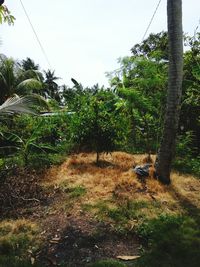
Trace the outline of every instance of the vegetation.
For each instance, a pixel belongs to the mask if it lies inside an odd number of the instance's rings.
[[[200,33],[196,33],[194,37],[183,36],[187,49],[184,54],[182,97],[180,101],[180,119],[170,120],[175,128],[171,139],[164,135],[164,143],[174,144],[175,132],[177,132],[176,157],[173,162],[171,184],[167,186],[160,183],[157,179],[156,159],[161,141],[162,131],[166,132],[165,114],[168,109],[166,104],[167,88],[171,88],[172,80],[168,83],[168,72],[172,67],[168,51],[171,46],[173,37],[165,32],[152,34],[140,44],[133,45],[130,56],[119,59],[119,69],[107,74],[110,82],[109,89],[96,85],[86,89],[72,77],[73,87],[57,84],[59,78],[53,70],[41,70],[40,66],[30,58],[15,60],[4,55],[0,55],[0,246],[0,267],[57,266],[72,266],[105,267],[118,266],[151,267],[186,266],[197,267],[199,263],[200,235],[199,227],[200,219],[199,211],[200,207],[199,191],[200,187],[200,99],[199,95],[200,77]],[[14,18],[6,7],[0,1],[0,23],[13,24]],[[133,172],[133,168],[147,163],[154,165],[149,167],[149,176],[143,177]],[[170,154],[168,168],[171,164],[172,149],[169,154],[165,151],[161,161]],[[169,183],[169,170],[164,170],[165,183]],[[183,38],[180,34],[179,41]]]
[[[140,226],[138,230],[140,235],[148,240],[149,250],[145,252],[139,263],[139,266],[180,266],[198,266],[199,257],[198,252],[200,245],[200,234],[197,226],[194,220],[186,217],[168,216],[160,216],[160,217],[151,221]]]

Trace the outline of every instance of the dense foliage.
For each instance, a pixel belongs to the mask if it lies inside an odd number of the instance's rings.
[[[118,149],[136,153],[141,152],[157,152],[162,130],[166,96],[168,63],[167,51],[168,43],[165,31],[158,34],[152,34],[140,44],[136,44],[131,50],[133,55],[119,59],[120,68],[108,74],[111,88],[99,88],[98,85],[91,88],[85,88],[73,78],[72,81],[74,86],[70,87],[64,85],[60,86],[55,82],[59,79],[52,70],[41,71],[39,65],[29,58],[18,62],[1,54],[0,63],[0,99],[1,103],[14,94],[18,94],[23,96],[36,94],[45,98],[51,110],[49,116],[43,117],[1,118],[1,133],[2,161],[7,161],[5,145],[9,147],[7,151],[12,151],[12,157],[19,158],[19,153],[27,165],[31,158],[37,156],[47,159],[43,154],[56,154],[79,150],[96,151],[98,160],[100,152],[107,152]],[[185,37],[186,52],[184,54],[184,72],[182,105],[180,123],[178,132],[177,157],[174,166],[179,169],[199,175],[199,160],[200,144],[199,140],[200,130],[199,83],[200,79],[199,68],[200,60],[199,56],[200,44],[200,36],[198,32],[195,37]],[[13,131],[9,130],[12,123]]]
[[[67,266],[64,262],[60,264],[48,257],[50,251],[54,253],[56,246],[64,244],[60,237],[65,234],[64,241],[68,246],[70,234],[76,242],[73,246],[73,250],[77,249],[81,252],[81,243],[88,242],[87,235],[82,237],[79,214],[89,216],[85,213],[90,207],[95,210],[94,216],[99,228],[107,230],[106,222],[111,228],[114,235],[123,235],[123,239],[129,234],[137,235],[137,239],[142,245],[136,254],[140,253],[134,262],[130,261],[127,265],[142,267],[167,266],[182,267],[186,266],[197,267],[200,261],[200,244],[199,211],[188,192],[191,202],[186,198],[180,196],[174,185],[168,192],[177,199],[178,204],[163,197],[166,189],[153,179],[145,180],[139,179],[128,181],[127,174],[121,175],[124,181],[117,185],[118,177],[112,177],[115,184],[115,190],[109,190],[109,201],[103,199],[95,204],[88,203],[79,207],[75,215],[79,221],[78,230],[74,231],[73,226],[61,234],[57,221],[76,224],[75,218],[71,218],[73,209],[66,210],[75,203],[75,199],[86,196],[88,188],[78,184],[70,188],[67,180],[50,185],[43,197],[44,202],[34,197],[29,198],[21,196],[21,189],[31,194],[31,187],[35,185],[36,191],[40,188],[36,182],[37,171],[61,163],[67,154],[78,152],[96,152],[96,165],[89,165],[101,171],[108,163],[108,169],[118,165],[100,160],[101,154],[117,150],[135,153],[158,153],[163,127],[163,121],[165,112],[169,62],[168,49],[168,36],[165,31],[155,34],[151,34],[143,42],[132,47],[130,56],[119,59],[119,69],[107,74],[110,82],[110,88],[100,88],[98,84],[90,88],[85,88],[72,77],[73,86],[59,85],[55,70],[43,70],[30,57],[19,61],[1,54],[0,59],[0,171],[1,199],[2,206],[14,220],[1,220],[0,225],[0,266],[39,266],[37,262],[40,256],[40,241],[45,242],[45,232],[48,249],[44,251],[49,264]],[[193,37],[185,36],[183,92],[174,167],[182,172],[188,172],[200,177],[200,39],[200,33],[196,33]],[[41,232],[32,221],[42,214],[42,204],[47,204],[44,215],[53,218],[55,226],[50,234],[45,220],[45,231]],[[89,257],[83,260],[91,267],[128,266],[120,261],[105,259],[93,263]],[[0,5],[0,23],[13,24],[15,19],[1,0]],[[39,204],[31,209],[31,204],[18,214],[12,203],[11,198],[23,204],[28,201]],[[129,199],[127,192],[137,198],[137,194],[148,196],[148,202]],[[172,215],[156,209],[166,204],[166,210],[171,204],[172,213],[177,215]],[[89,241],[95,241],[93,249],[102,250],[91,234]],[[15,219],[23,215],[25,219],[30,213],[31,221]],[[24,187],[25,180],[21,179],[24,174],[27,178],[28,183]],[[161,190],[162,198],[157,197],[156,191]],[[71,174],[77,178],[74,166]],[[189,183],[190,191],[197,191]],[[10,204],[11,212],[7,209],[6,202]],[[13,178],[13,183],[9,183],[9,177]],[[77,160],[71,158],[72,165]],[[108,185],[102,182],[105,189]],[[150,188],[147,182],[153,183]],[[116,247],[121,247],[116,241]],[[55,259],[60,257],[55,253]],[[54,211],[53,206],[59,209]],[[99,235],[95,230],[94,235]],[[89,227],[93,228],[93,222]],[[124,157],[119,158],[122,162]],[[84,221],[84,226],[88,227]]]

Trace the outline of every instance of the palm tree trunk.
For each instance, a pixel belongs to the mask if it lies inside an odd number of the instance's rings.
[[[165,184],[170,184],[170,176],[172,160],[175,152],[175,146],[176,134],[178,126],[180,109],[180,105],[182,92],[182,86],[183,64],[183,42],[182,19],[182,0],[168,0],[167,3],[168,30],[169,44],[169,64],[168,83],[168,87],[167,104],[165,116],[164,126],[160,149],[158,153],[157,163],[157,171],[159,180]]]

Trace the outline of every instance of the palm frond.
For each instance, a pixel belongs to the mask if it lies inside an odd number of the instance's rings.
[[[0,106],[0,115],[6,114],[10,115],[16,113],[37,114],[36,113],[36,112],[33,107],[33,106],[35,103],[34,97],[32,95],[31,97],[29,96],[19,97],[18,95],[14,95],[14,96],[8,99],[1,105]]]
[[[29,78],[31,79],[27,79],[18,84],[16,88],[16,92],[23,94],[31,93],[35,90],[38,91],[42,89],[42,83],[36,79],[34,78]]]

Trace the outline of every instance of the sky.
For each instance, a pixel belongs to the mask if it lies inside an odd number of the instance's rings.
[[[108,86],[108,80],[104,74],[119,68],[117,61],[118,58],[131,55],[130,49],[137,43],[140,43],[158,3],[158,0],[49,0],[21,0],[27,12],[48,58],[50,66],[43,54],[23,10],[20,0],[5,0],[5,3],[11,12],[16,18],[14,26],[0,25],[0,37],[1,41],[0,52],[9,57],[20,60],[29,57],[39,64],[42,70],[52,69],[60,79],[59,84],[72,85],[71,78],[74,78],[85,86],[91,86],[95,84]],[[193,36],[195,28],[199,25],[200,17],[200,0],[182,0],[183,4],[183,31]],[[151,33],[157,33],[167,29],[167,12],[166,10],[167,0],[162,0],[146,37]]]

